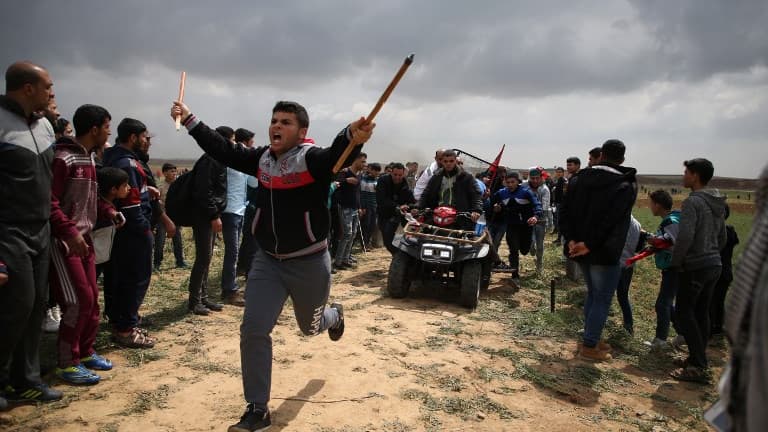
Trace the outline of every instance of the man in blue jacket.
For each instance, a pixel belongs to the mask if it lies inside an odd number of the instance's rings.
[[[610,359],[610,346],[600,340],[610,307],[621,273],[620,259],[630,222],[631,210],[637,195],[636,169],[622,166],[626,149],[622,141],[611,139],[602,144],[599,164],[582,170],[570,181],[561,216],[561,231],[566,239],[568,255],[580,264],[587,286],[587,296],[584,307],[585,319],[585,329],[580,351],[582,357],[589,360],[601,361]]]
[[[512,282],[519,286],[519,253],[525,255],[529,253],[531,245],[533,227],[537,224],[543,213],[542,207],[535,193],[526,185],[521,185],[519,174],[515,172],[508,172],[504,179],[505,187],[496,192],[491,199],[491,207],[494,213],[503,214],[506,225],[506,238],[509,251],[509,263],[512,273]]]
[[[111,258],[105,267],[104,282],[105,311],[113,330],[113,339],[117,344],[131,348],[150,348],[154,346],[154,340],[148,336],[147,332],[139,327],[139,309],[142,304],[149,285],[152,272],[152,251],[154,238],[151,230],[152,210],[147,184],[147,174],[138,158],[142,148],[146,148],[148,136],[147,128],[141,121],[130,118],[124,118],[117,127],[118,136],[116,140],[117,145],[104,151],[103,165],[122,169],[128,174],[130,189],[128,196],[115,202],[116,208],[126,217],[126,223],[115,235]]]
[[[271,423],[268,404],[271,387],[272,343],[270,336],[287,298],[291,297],[296,318],[303,335],[316,335],[326,330],[333,341],[340,340],[344,331],[343,309],[340,303],[325,307],[330,291],[331,262],[328,250],[329,217],[327,198],[335,164],[350,143],[357,145],[344,162],[345,167],[356,159],[364,142],[371,137],[375,123],[367,124],[363,117],[344,128],[336,137],[331,147],[325,148],[303,143],[309,127],[309,118],[305,108],[298,103],[281,101],[274,106],[269,131],[270,146],[254,148],[233,145],[198,119],[183,103],[175,102],[170,112],[173,118],[180,116],[189,133],[210,156],[229,167],[257,177],[259,184],[255,205],[256,213],[252,229],[259,246],[250,270],[245,296],[246,303],[241,330],[241,360],[246,410],[238,423],[229,427],[229,432],[251,432],[268,428]]]

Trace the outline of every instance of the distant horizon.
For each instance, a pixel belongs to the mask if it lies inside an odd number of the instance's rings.
[[[192,165],[198,158],[165,158],[159,157],[150,159],[150,164],[155,165],[171,161],[172,162],[190,162],[189,165]],[[670,177],[682,177],[682,173],[675,174],[655,173],[644,173],[638,172],[637,175],[640,176],[650,177],[654,176],[659,177],[663,176]],[[758,177],[753,178],[743,177],[721,176],[715,175],[712,179],[726,179],[733,180],[756,181],[760,178]],[[427,165],[419,162],[419,173]],[[511,168],[512,170],[523,171],[528,168]],[[547,172],[554,171],[554,168],[544,168]],[[387,163],[377,161],[372,161],[383,165]],[[405,164],[405,161],[401,162]]]

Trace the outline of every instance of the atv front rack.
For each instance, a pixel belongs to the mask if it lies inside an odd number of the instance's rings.
[[[486,230],[482,235],[478,235],[473,231],[462,230],[445,228],[419,222],[415,221],[409,221],[404,228],[404,237],[415,237],[444,242],[471,245],[476,245],[485,242],[488,235]]]

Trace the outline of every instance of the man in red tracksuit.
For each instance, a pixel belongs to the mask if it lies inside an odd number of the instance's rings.
[[[99,324],[98,286],[96,282],[94,249],[91,234],[99,212],[103,214],[110,212],[106,203],[98,198],[96,170],[92,151],[105,143],[109,136],[111,116],[105,108],[93,105],[82,105],[74,114],[73,121],[76,131],[76,138],[62,136],[56,143],[54,159],[52,163],[51,228],[54,241],[51,251],[50,282],[56,299],[62,310],[58,341],[58,367],[55,374],[64,381],[73,384],[96,384],[101,378],[90,370],[108,370],[112,368],[112,363],[98,355],[93,348]]]

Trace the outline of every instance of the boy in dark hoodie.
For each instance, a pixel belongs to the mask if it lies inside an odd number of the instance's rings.
[[[675,323],[678,330],[684,337],[688,347],[689,357],[681,363],[682,367],[673,371],[670,375],[677,380],[704,383],[709,382],[708,365],[706,355],[706,349],[710,328],[709,311],[714,287],[721,273],[722,264],[720,253],[726,242],[726,232],[724,219],[726,206],[725,200],[716,189],[706,189],[707,184],[713,176],[714,170],[712,163],[708,159],[698,158],[684,162],[683,185],[691,190],[691,194],[683,201],[682,205],[678,236],[672,252],[670,267],[681,271],[675,309]]]
[[[99,323],[98,287],[96,281],[94,244],[91,233],[97,221],[97,215],[110,212],[109,205],[98,198],[96,167],[93,158],[93,149],[104,144],[110,135],[110,113],[102,107],[93,105],[83,105],[76,110],[73,119],[76,132],[76,138],[63,136],[57,141],[52,166],[53,176],[51,198],[51,230],[55,243],[51,250],[51,264],[50,281],[57,302],[63,311],[58,338],[58,367],[55,372],[60,379],[71,384],[96,384],[101,378],[91,370],[110,370],[113,363],[95,353],[94,346]]]
[[[637,194],[636,169],[620,165],[624,162],[625,146],[621,141],[613,139],[602,144],[600,163],[582,170],[571,179],[561,212],[560,227],[567,243],[567,254],[580,264],[587,286],[587,295],[584,306],[585,328],[580,354],[585,359],[601,361],[610,359],[610,346],[600,340],[614,294],[621,275],[620,257],[625,243],[630,222],[631,212]]]

